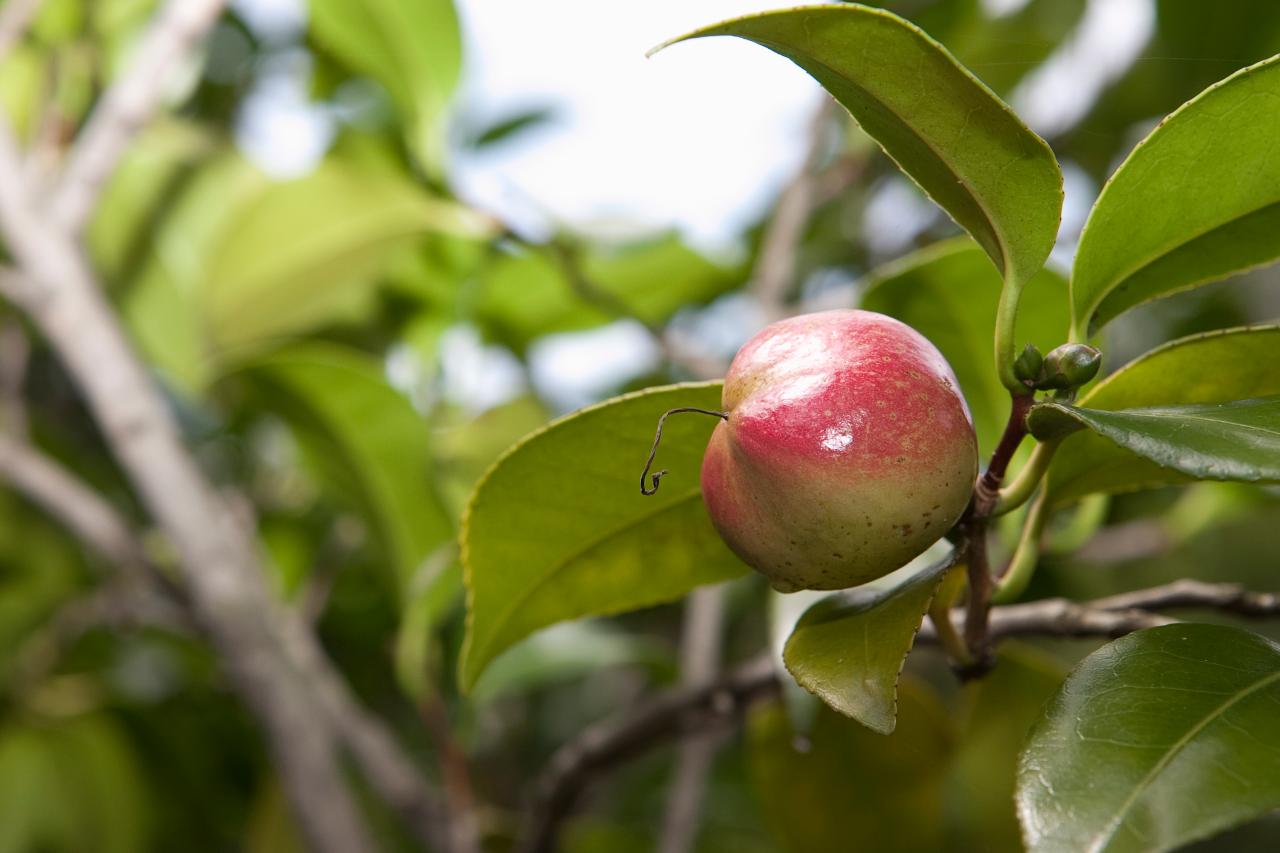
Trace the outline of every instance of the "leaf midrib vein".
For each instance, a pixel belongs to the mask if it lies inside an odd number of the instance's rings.
[[[539,591],[565,569],[579,560],[585,554],[626,531],[700,496],[700,488],[692,488],[680,497],[641,515],[633,517],[626,522],[589,541],[581,547],[549,566],[542,574],[511,600],[508,605],[492,623],[493,627],[488,637],[476,653],[476,658],[482,650],[487,657],[489,650],[503,625],[509,621],[512,614],[521,608]]]
[[[1154,780],[1156,776],[1166,768],[1178,754],[1190,744],[1191,740],[1235,705],[1280,679],[1279,669],[1224,702],[1207,714],[1178,739],[1134,788],[1111,819],[1107,823],[1098,837],[1089,849],[1091,853],[1100,853],[1122,825],[1128,811]]]

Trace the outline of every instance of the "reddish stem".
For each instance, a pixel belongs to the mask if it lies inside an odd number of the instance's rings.
[[[965,623],[965,640],[975,662],[964,674],[977,675],[989,669],[992,662],[988,626],[994,583],[990,570],[987,537],[990,516],[997,503],[999,490],[1013,456],[1027,432],[1026,417],[1035,400],[1030,393],[1012,396],[1010,415],[1004,431],[987,467],[975,484],[973,499],[964,522],[968,531],[967,569],[969,589]]]

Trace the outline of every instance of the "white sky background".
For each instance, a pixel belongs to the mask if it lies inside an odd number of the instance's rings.
[[[461,196],[535,234],[559,224],[604,234],[676,227],[697,246],[712,251],[730,251],[743,228],[759,218],[804,155],[806,124],[823,95],[815,82],[789,62],[756,45],[727,37],[680,44],[646,60],[645,51],[670,37],[727,17],[788,5],[787,0],[535,0],[457,0],[466,38],[466,74],[458,99],[461,122],[480,127],[530,108],[549,107],[554,120],[485,152],[458,152],[449,171]],[[1074,124],[1113,76],[1123,72],[1146,41],[1154,24],[1153,0],[1093,0],[1075,37],[1015,92],[1012,101],[1035,129],[1048,134]],[[307,102],[303,73],[287,61],[247,100],[236,135],[249,157],[279,176],[302,174],[322,156],[333,133],[333,120],[324,108]],[[530,370],[540,390],[564,407],[579,405],[653,366],[658,356],[639,329],[623,322],[586,334],[553,337],[533,351]],[[520,374],[511,360],[462,331],[447,339],[446,380],[452,394],[481,409],[520,391]],[[234,4],[259,33],[286,38],[305,27],[305,0],[235,0]],[[918,219],[919,199],[888,186],[871,211],[885,238],[902,237]],[[1057,257],[1066,258],[1097,188],[1069,164],[1063,245]],[[995,14],[1015,11],[1024,0],[986,0]],[[735,316],[751,320],[739,305]]]

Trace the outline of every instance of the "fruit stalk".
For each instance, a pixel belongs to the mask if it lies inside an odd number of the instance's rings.
[[[977,480],[969,512],[962,522],[968,533],[968,574],[970,587],[965,620],[965,641],[978,669],[989,668],[991,659],[988,623],[994,584],[990,569],[987,536],[989,521],[998,501],[1000,488],[1012,458],[1027,433],[1026,416],[1034,402],[1034,395],[1027,393],[1011,395],[1011,410],[1007,424],[987,467]]]

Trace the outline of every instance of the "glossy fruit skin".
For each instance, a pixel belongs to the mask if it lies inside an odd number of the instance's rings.
[[[966,510],[978,469],[976,439],[972,419],[953,372],[937,349],[914,329],[890,317],[862,310],[836,310],[793,317],[767,326],[743,346],[731,364],[723,389],[723,406],[729,417],[715,428],[701,470],[702,493],[712,521],[731,549],[781,591],[842,589],[876,579],[906,564],[946,533]]]

